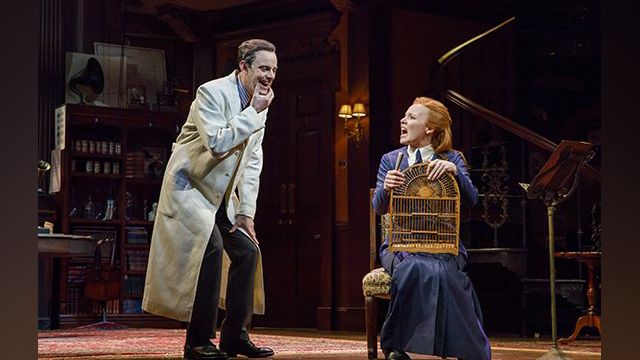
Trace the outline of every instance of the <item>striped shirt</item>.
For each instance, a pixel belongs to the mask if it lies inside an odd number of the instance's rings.
[[[236,76],[237,81],[237,85],[241,103],[241,106],[242,110],[246,109],[246,108],[249,104],[250,99],[249,95],[244,87],[241,82],[238,76]]]

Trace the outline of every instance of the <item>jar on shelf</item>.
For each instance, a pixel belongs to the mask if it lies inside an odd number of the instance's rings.
[[[81,140],[81,152],[84,153],[88,153],[89,151],[89,145],[87,140]]]
[[[97,174],[101,173],[101,162],[96,160],[94,163],[94,173]]]
[[[89,142],[89,153],[93,154],[94,153],[96,152],[96,142],[91,140]]]
[[[119,162],[115,161],[117,162],[113,162],[112,169],[113,176],[114,175],[119,175],[120,173],[120,166]]]
[[[103,173],[106,174],[111,174],[111,162],[107,161],[105,161],[103,167]]]
[[[87,160],[85,164],[85,172],[90,173],[92,173],[94,168],[93,166],[94,164],[92,160]]]

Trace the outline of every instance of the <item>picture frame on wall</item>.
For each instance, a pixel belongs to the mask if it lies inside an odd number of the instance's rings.
[[[146,107],[147,103],[145,93],[145,87],[141,85],[127,85],[127,103],[129,104],[128,108],[141,108]]]
[[[145,91],[144,96],[145,101],[152,108],[157,107],[157,94],[162,93],[164,84],[167,79],[166,71],[165,52],[161,49],[147,48],[95,42],[94,49],[96,56],[119,56],[125,59],[127,89],[129,89],[131,84],[143,86]],[[126,108],[129,105],[127,96],[127,101]]]

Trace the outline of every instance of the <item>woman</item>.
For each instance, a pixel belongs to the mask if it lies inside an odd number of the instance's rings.
[[[463,243],[459,244],[459,255],[442,254],[390,252],[387,238],[380,248],[381,261],[386,271],[392,276],[391,289],[391,300],[386,318],[382,328],[380,341],[386,360],[410,359],[406,352],[454,357],[470,360],[491,359],[491,351],[488,339],[482,327],[482,316],[478,300],[469,278],[463,271],[466,264],[467,256]],[[400,142],[403,147],[383,155],[377,177],[377,184],[373,199],[373,206],[378,214],[382,215],[388,211],[389,195],[393,189],[403,184],[404,174],[400,171],[425,159],[429,160],[427,175],[429,179],[437,179],[447,173],[452,173],[458,184],[462,205],[472,207],[477,201],[478,191],[471,181],[464,157],[461,153],[452,149],[451,119],[448,110],[442,103],[428,97],[417,97],[400,121]],[[393,168],[400,153],[405,154],[398,171]]]

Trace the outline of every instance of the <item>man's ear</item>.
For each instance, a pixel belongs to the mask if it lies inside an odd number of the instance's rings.
[[[248,71],[248,66],[246,62],[244,61],[246,60],[241,60],[239,63],[239,69],[244,72],[247,71]]]

